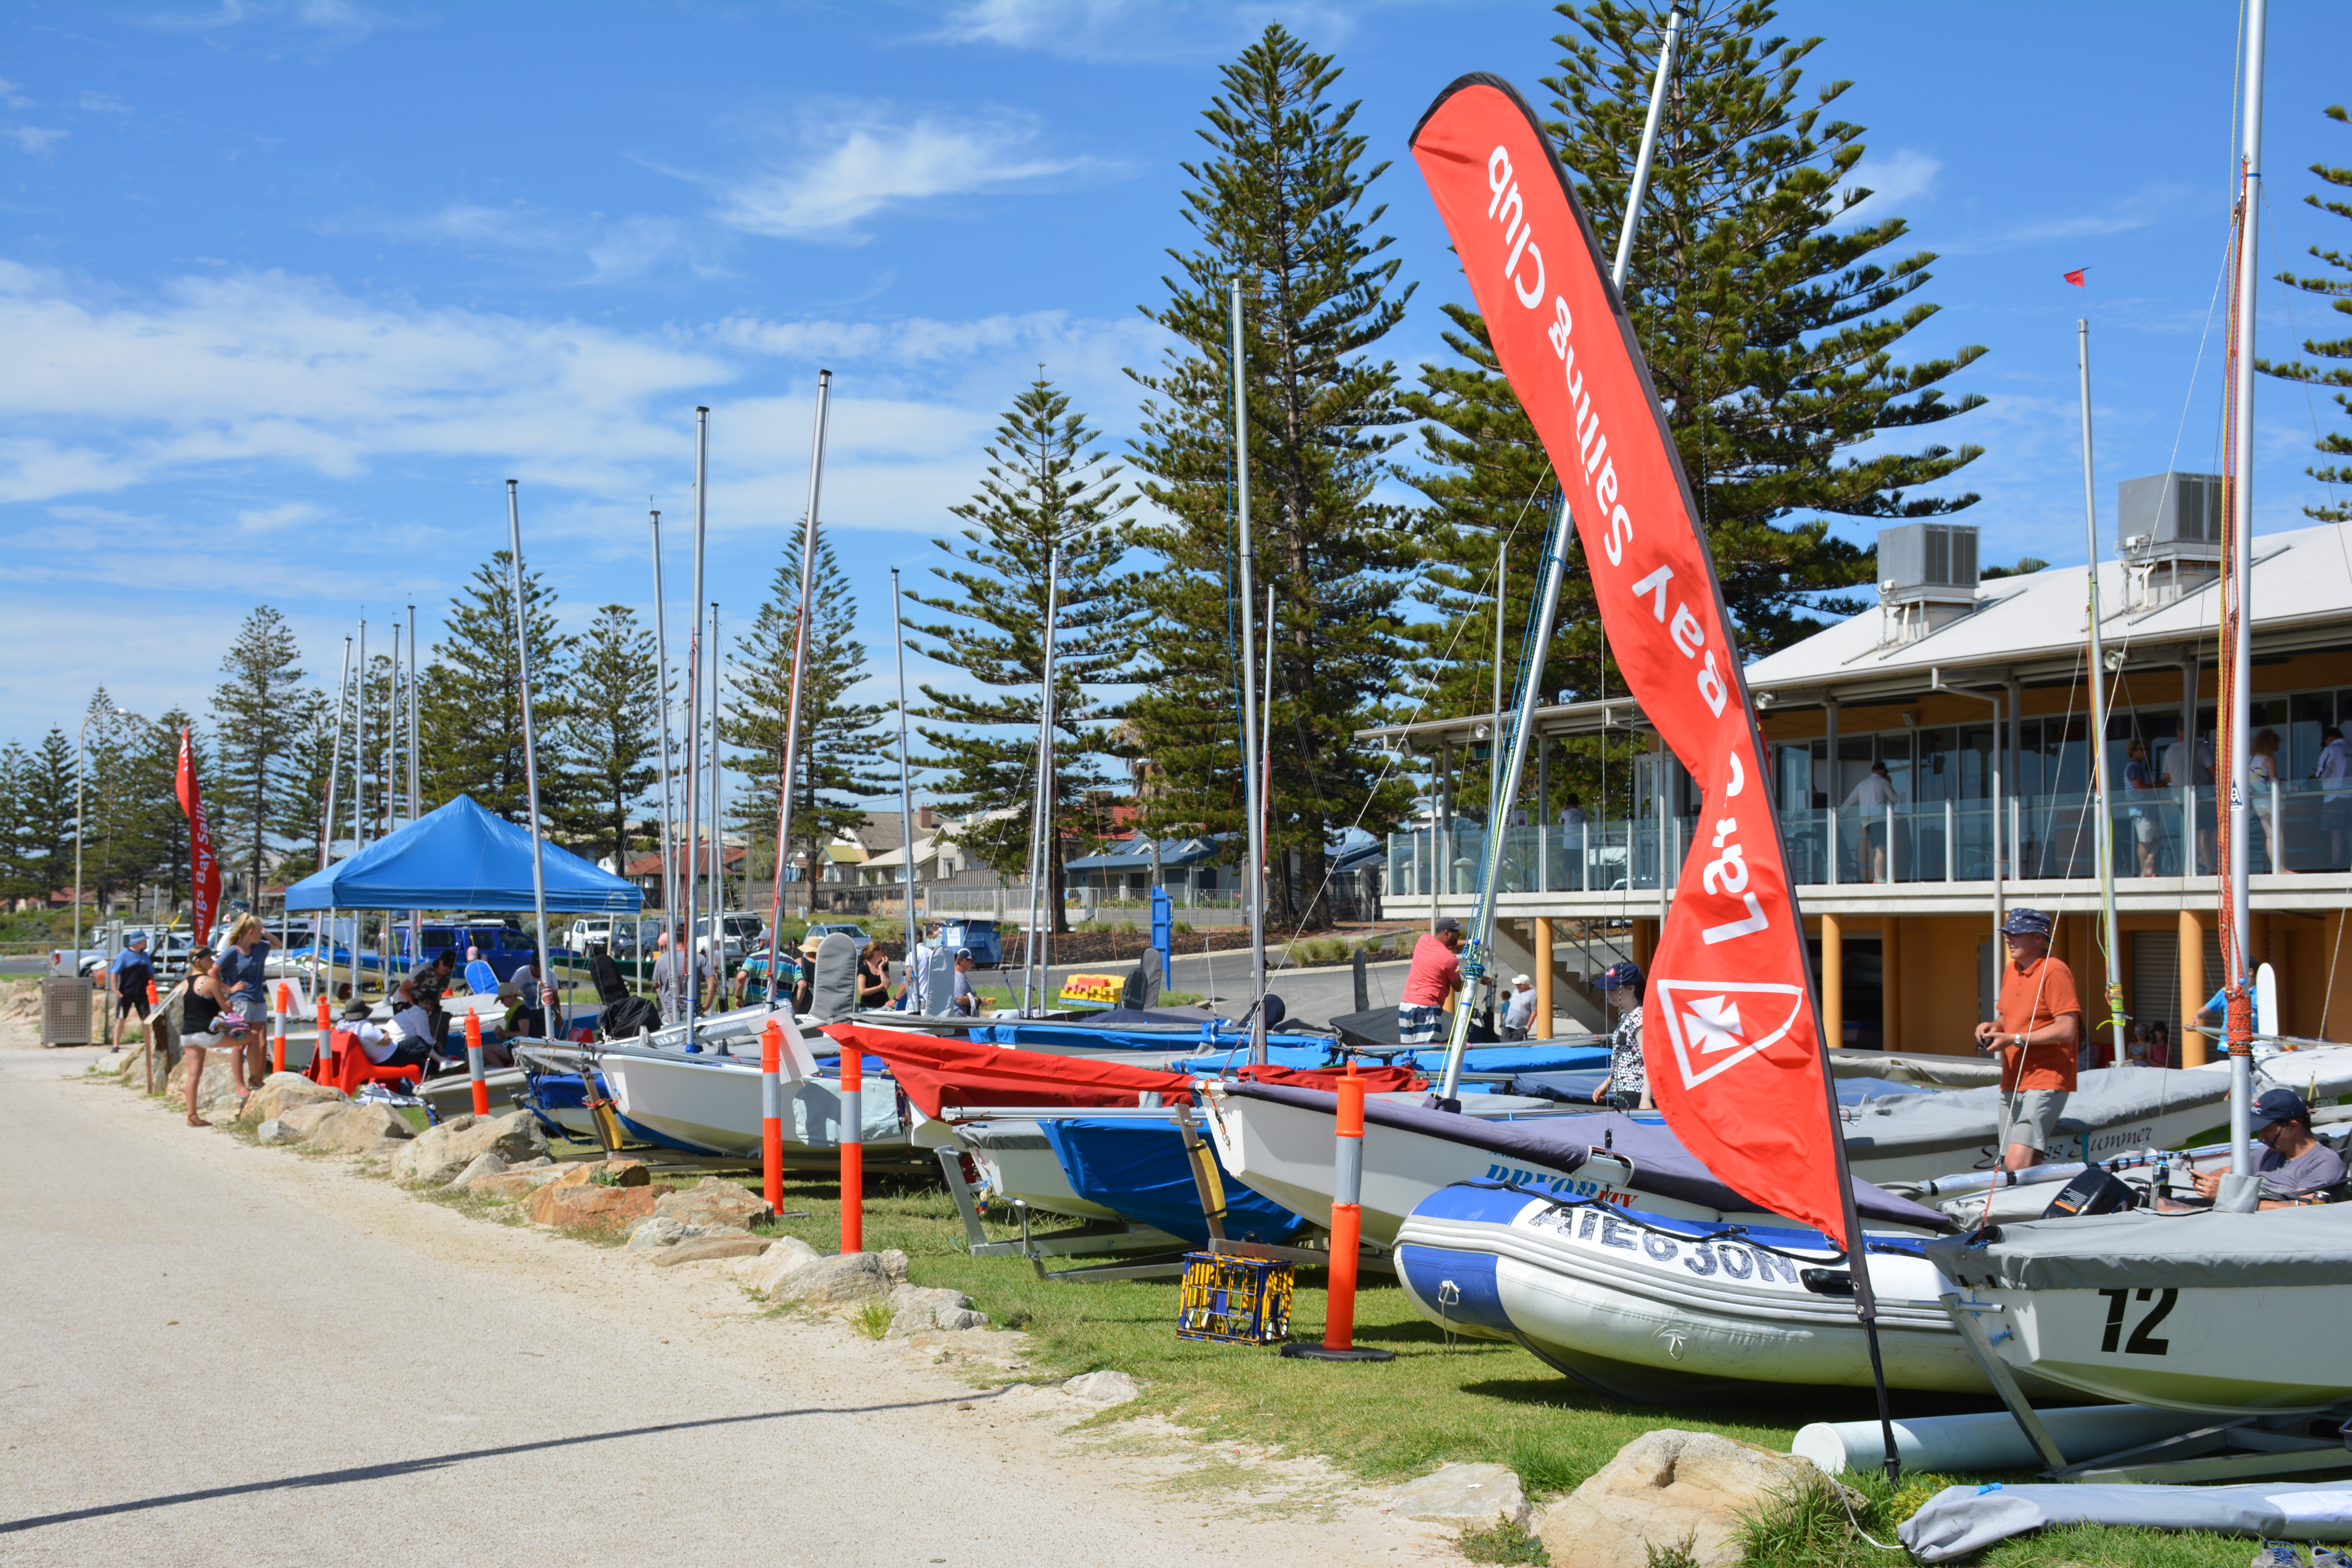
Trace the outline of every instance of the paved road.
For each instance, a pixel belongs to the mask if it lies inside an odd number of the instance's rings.
[[[1152,1489],[1142,1461],[1089,1451],[921,1363],[928,1352],[857,1342],[836,1325],[759,1318],[713,1265],[656,1271],[636,1258],[461,1217],[341,1168],[193,1130],[120,1088],[64,1080],[90,1053],[0,1050],[0,1129],[11,1163],[0,1215],[0,1346],[7,1446],[0,1455],[0,1552],[14,1564],[529,1563],[1050,1564],[1428,1561],[1432,1548],[1356,1506],[1327,1526],[1294,1518],[1214,1524],[1214,1499]]]

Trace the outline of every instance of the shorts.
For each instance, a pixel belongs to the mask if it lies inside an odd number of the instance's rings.
[[[2130,816],[2135,839],[2140,845],[2152,846],[2160,841],[2160,831],[2158,824],[2154,818],[2135,811]]]
[[[136,1014],[143,1018],[147,1005],[145,994],[119,993],[117,996],[116,1011],[118,1016]]]
[[[1400,1043],[1405,1045],[1431,1045],[1436,1043],[1444,1010],[1435,1005],[1421,1006],[1400,1005],[1397,1010]]]
[[[2012,1097],[2008,1124],[2004,1131],[2003,1144],[2024,1144],[2038,1151],[2048,1152],[2054,1148],[2059,1122],[2070,1096],[2070,1090],[2018,1090]]]
[[[218,1030],[184,1036],[180,1043],[184,1049],[216,1049],[228,1043],[228,1037]]]

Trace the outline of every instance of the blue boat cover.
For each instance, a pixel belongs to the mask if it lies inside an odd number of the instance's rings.
[[[1772,1210],[1773,1205],[1741,1194],[1717,1180],[1661,1121],[1630,1117],[1614,1112],[1543,1113],[1518,1120],[1475,1117],[1387,1100],[1370,1099],[1366,1103],[1367,1122],[1439,1138],[1564,1173],[1573,1173],[1599,1146],[1631,1157],[1634,1166],[1630,1188],[1722,1211]],[[1859,1180],[1853,1180],[1857,1213],[1865,1223],[1893,1224],[1939,1231],[1952,1229],[1948,1216]],[[1237,1082],[1227,1085],[1223,1092],[1307,1109],[1336,1118],[1336,1096],[1330,1092],[1288,1086]]]
[[[1180,1130],[1170,1121],[1043,1117],[1039,1123],[1076,1193],[1137,1222],[1176,1235],[1197,1247],[1207,1245],[1209,1235]],[[1227,1173],[1222,1178],[1228,1208],[1223,1221],[1226,1237],[1238,1240],[1254,1233],[1264,1243],[1286,1243],[1308,1225],[1307,1219],[1257,1194]]]
[[[289,888],[287,910],[408,910],[520,911],[534,909],[531,837],[523,826],[496,817],[463,795]],[[642,904],[643,893],[635,885],[549,841],[541,845],[546,908],[552,912],[635,912]]]

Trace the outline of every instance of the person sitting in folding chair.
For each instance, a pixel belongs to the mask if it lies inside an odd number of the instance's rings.
[[[373,1023],[369,1004],[354,1001],[343,1010],[341,1031],[354,1037],[366,1058],[374,1066],[427,1066],[433,1054],[430,1026],[422,1008],[413,1006],[395,1016],[388,1026]]]

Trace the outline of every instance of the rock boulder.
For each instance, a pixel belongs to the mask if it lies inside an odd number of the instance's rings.
[[[547,1165],[509,1170],[500,1173],[476,1177],[466,1188],[468,1195],[479,1198],[513,1200],[527,1198],[541,1189],[551,1184],[563,1173],[561,1166]]]
[[[661,1184],[629,1186],[610,1186],[583,1184],[567,1184],[560,1180],[541,1187],[531,1199],[528,1215],[534,1223],[562,1227],[575,1227],[596,1231],[619,1231],[631,1222],[649,1215],[660,1197],[674,1190]]]
[[[893,1249],[878,1252],[861,1252],[806,1259],[787,1273],[766,1292],[772,1300],[822,1306],[843,1306],[884,1300],[906,1280],[908,1264],[905,1253]]]
[[[291,1129],[284,1121],[273,1118],[259,1124],[256,1131],[257,1142],[265,1145],[278,1145],[297,1142],[301,1135]]]
[[[691,1237],[659,1251],[653,1260],[656,1267],[665,1268],[701,1261],[756,1258],[770,1248],[770,1241],[736,1227],[719,1227],[708,1235]]]
[[[509,1165],[547,1152],[546,1138],[530,1110],[520,1110],[496,1118],[463,1114],[449,1118],[422,1134],[395,1160],[393,1173],[395,1179],[441,1187],[457,1176],[480,1154],[493,1152]]]
[[[272,1073],[247,1099],[239,1119],[252,1124],[285,1117],[289,1110],[306,1105],[348,1103],[347,1099],[339,1089],[313,1081],[297,1073]],[[207,1075],[213,1070],[208,1063]]]
[[[1493,1529],[1501,1518],[1525,1530],[1529,1521],[1530,1509],[1517,1473],[1503,1466],[1485,1463],[1448,1464],[1433,1473],[1399,1486],[1393,1493],[1393,1512],[1403,1519],[1467,1529]]]
[[[713,1176],[705,1178],[692,1187],[675,1192],[662,1200],[654,1212],[688,1226],[732,1226],[746,1228],[773,1218],[772,1207],[741,1185]]]
[[[1691,1559],[1702,1568],[1731,1568],[1740,1561],[1739,1518],[1759,1511],[1772,1497],[1821,1482],[1822,1474],[1809,1460],[1711,1434],[1661,1428],[1633,1440],[1570,1495],[1545,1510],[1537,1531],[1556,1568],[1617,1568],[1647,1561],[1649,1546],[1670,1552],[1688,1541]]]
[[[766,1252],[738,1266],[737,1276],[748,1289],[763,1295],[772,1296],[789,1275],[818,1259],[820,1255],[807,1243],[795,1237],[785,1237],[776,1239]]]
[[[338,1153],[376,1154],[388,1141],[396,1143],[404,1154],[416,1138],[413,1129],[395,1109],[381,1103],[333,1105],[306,1137],[307,1148]]]
[[[651,1181],[650,1170],[643,1161],[625,1158],[609,1158],[600,1161],[578,1163],[560,1169],[553,1184],[567,1186],[586,1184],[604,1186],[635,1187],[647,1185]],[[675,1191],[666,1186],[664,1193]]]
[[[1065,1381],[1061,1387],[1066,1394],[1087,1402],[1107,1405],[1127,1402],[1139,1396],[1139,1389],[1131,1376],[1124,1372],[1103,1370],[1075,1376]]]
[[[984,1328],[989,1321],[984,1313],[971,1310],[970,1300],[964,1293],[950,1289],[899,1285],[887,1299],[894,1313],[886,1337],[903,1338],[920,1332]]]
[[[313,1136],[320,1126],[352,1107],[349,1102],[339,1098],[331,1100],[321,1100],[298,1106],[281,1112],[278,1119],[302,1139]]]
[[[450,1189],[460,1192],[470,1192],[472,1182],[484,1177],[504,1173],[508,1168],[507,1163],[496,1152],[485,1152],[473,1159],[448,1184]]]

